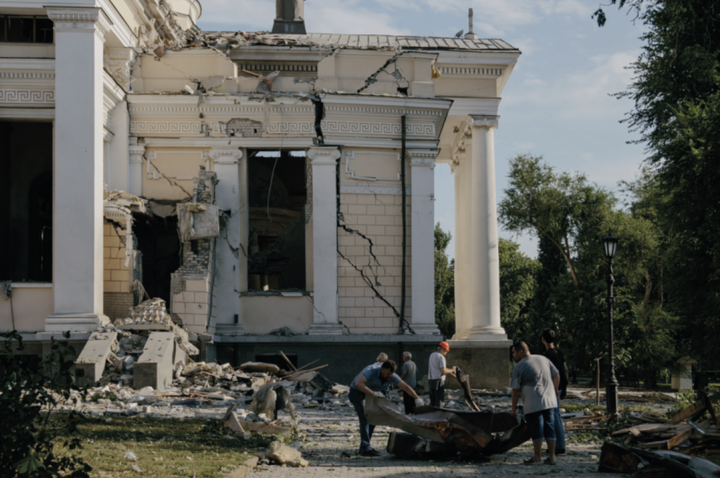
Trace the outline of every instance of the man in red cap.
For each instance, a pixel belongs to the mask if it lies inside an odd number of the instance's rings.
[[[434,352],[429,359],[429,384],[430,406],[442,408],[444,400],[444,393],[445,375],[448,374],[454,375],[457,367],[447,368],[445,357],[450,350],[448,342],[442,341],[438,346],[437,352]]]

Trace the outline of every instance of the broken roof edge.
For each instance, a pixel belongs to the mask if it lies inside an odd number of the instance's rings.
[[[242,44],[232,47],[255,46],[325,48],[336,48],[366,50],[378,50],[404,48],[418,48],[425,51],[444,50],[477,51],[520,51],[502,39],[491,38],[472,40],[461,38],[425,36],[408,36],[357,34],[309,33],[304,35],[290,34],[274,34],[263,31],[259,32],[229,31],[202,31],[196,32],[205,37],[221,37],[227,39],[236,38],[239,34],[245,38]]]

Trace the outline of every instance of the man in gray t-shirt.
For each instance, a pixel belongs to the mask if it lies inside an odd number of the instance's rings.
[[[541,450],[543,439],[547,442],[549,457],[545,463],[555,464],[555,449],[556,439],[554,427],[554,413],[558,403],[557,400],[559,380],[559,373],[556,367],[545,357],[538,355],[531,355],[527,346],[523,341],[513,345],[513,357],[517,363],[513,370],[511,381],[512,394],[511,415],[515,416],[519,397],[522,396],[524,417],[528,425],[533,442],[534,457],[523,462],[529,465],[542,464]]]
[[[403,363],[400,368],[398,373],[403,381],[414,390],[417,384],[416,373],[417,375],[417,365],[411,360],[413,355],[409,352],[403,352]],[[405,414],[414,414],[415,410],[415,401],[407,392],[403,391],[403,399],[405,407]]]

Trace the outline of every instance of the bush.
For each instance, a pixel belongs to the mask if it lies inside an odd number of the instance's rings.
[[[75,352],[65,343],[52,341],[50,353],[42,359],[29,355],[19,354],[25,346],[20,335],[14,332],[0,334],[3,344],[3,351],[0,355],[0,406],[4,417],[0,434],[0,474],[3,478],[22,477],[44,478],[49,477],[89,477],[88,472],[93,469],[81,459],[71,456],[57,456],[54,451],[53,439],[60,437],[70,437],[76,430],[76,426],[81,416],[73,411],[49,424],[50,414],[55,410],[59,403],[69,398],[72,381],[71,368],[74,363],[66,358]],[[80,447],[79,438],[66,438],[62,446],[73,451]]]

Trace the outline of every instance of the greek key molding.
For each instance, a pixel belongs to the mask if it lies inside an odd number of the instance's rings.
[[[212,132],[219,134],[222,132],[220,122],[182,121],[139,121],[135,120],[130,122],[130,132],[137,134],[200,134],[204,132],[203,126],[209,127]]]
[[[40,104],[54,104],[54,90],[40,90],[18,89],[0,89],[0,103],[10,103],[17,104],[21,103]]]
[[[362,184],[340,183],[340,194],[374,194],[397,195],[402,195],[402,190],[401,186],[393,186]],[[406,194],[411,196],[411,186],[406,186]]]
[[[401,134],[401,125],[397,123],[390,123],[336,120],[323,120],[321,124],[322,129],[325,134],[358,134],[375,135],[398,136]],[[314,134],[314,124],[311,122],[272,122],[268,128],[268,134]],[[434,124],[408,124],[406,127],[406,134],[413,136],[430,136],[434,137],[436,129]]]

